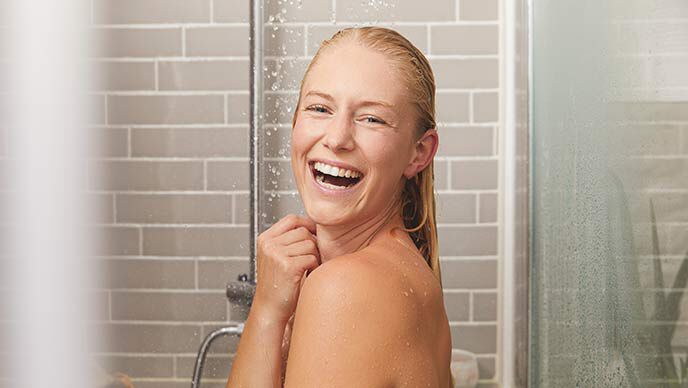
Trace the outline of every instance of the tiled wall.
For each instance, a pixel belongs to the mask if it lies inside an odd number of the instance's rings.
[[[101,49],[97,60],[104,76],[93,96],[101,107],[95,129],[105,141],[95,155],[105,176],[93,176],[92,189],[103,205],[100,222],[106,241],[101,259],[106,267],[100,324],[109,339],[97,355],[109,369],[133,376],[136,387],[187,387],[200,341],[210,330],[245,318],[245,313],[229,307],[224,296],[225,284],[248,270],[248,75],[248,2],[237,0],[93,0],[92,20]],[[451,0],[382,2],[351,0],[268,0],[266,6],[266,155],[266,188],[267,222],[302,209],[291,178],[288,145],[291,115],[303,69],[321,41],[343,26],[373,22],[400,30],[429,57],[437,79],[440,147],[435,166],[441,261],[447,311],[450,320],[454,347],[473,351],[479,358],[481,387],[496,386],[497,341],[498,247],[498,122],[500,29],[498,0]],[[237,340],[224,338],[213,345],[204,380],[210,386],[224,386]]]

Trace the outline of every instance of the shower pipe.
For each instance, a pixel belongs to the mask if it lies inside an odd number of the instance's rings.
[[[231,282],[227,285],[226,292],[229,302],[243,307],[250,308],[255,291],[257,276],[256,262],[257,242],[257,237],[260,232],[260,217],[263,211],[260,196],[262,189],[261,181],[262,151],[262,139],[261,132],[263,120],[263,8],[261,0],[250,0],[249,33],[250,77],[250,125],[249,132],[250,196],[249,213],[250,211],[249,274],[240,274],[236,282]],[[214,340],[223,336],[232,335],[241,336],[244,328],[244,323],[233,325],[217,329],[207,335],[200,347],[196,360],[190,388],[199,388],[207,352],[211,344]]]

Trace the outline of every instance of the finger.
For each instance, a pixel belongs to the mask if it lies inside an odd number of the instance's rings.
[[[291,258],[301,267],[307,270],[303,272],[311,271],[318,267],[319,263],[317,257],[314,255],[300,255]],[[305,277],[303,277],[300,285],[303,285],[303,280],[304,282]]]
[[[309,230],[302,226],[295,229],[293,229],[281,235],[277,240],[280,244],[285,245],[289,245],[298,241],[310,239],[316,242],[316,238]]]
[[[268,229],[265,233],[271,236],[278,236],[283,234],[290,230],[303,226],[307,228],[311,233],[315,233],[315,224],[311,219],[307,218],[293,214],[289,214],[281,219]]]
[[[285,246],[284,251],[286,255],[291,257],[296,256],[313,254],[311,255],[319,255],[317,244],[311,240],[301,240],[292,244]]]

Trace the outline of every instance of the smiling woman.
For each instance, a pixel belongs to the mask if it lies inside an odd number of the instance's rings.
[[[420,51],[396,31],[384,28],[367,27],[344,29],[323,43],[305,72],[293,121],[291,144],[292,171],[308,217],[288,215],[258,237],[258,286],[227,384],[228,387],[399,387],[403,386],[445,388],[454,386],[450,371],[451,337],[444,305],[437,248],[432,165],[439,141],[435,125],[435,82],[429,63]]]

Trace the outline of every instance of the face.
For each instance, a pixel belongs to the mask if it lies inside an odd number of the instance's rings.
[[[296,183],[308,215],[318,224],[327,225],[355,224],[379,215],[399,196],[405,180],[424,168],[431,160],[436,150],[436,138],[429,154],[418,147],[415,124],[417,117],[403,81],[393,69],[392,63],[383,55],[353,42],[340,42],[321,54],[305,79],[291,140],[291,160]],[[425,132],[423,138],[433,138],[435,129]]]

